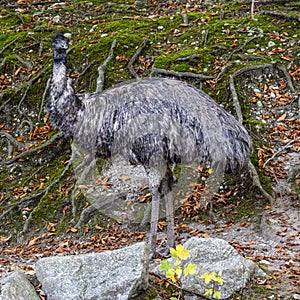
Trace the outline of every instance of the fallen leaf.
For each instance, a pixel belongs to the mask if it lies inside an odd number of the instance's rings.
[[[286,119],[287,114],[285,112],[284,114],[280,116],[277,120],[279,122],[280,122]]]
[[[119,177],[117,178],[121,181],[126,181],[130,180],[130,177],[128,176],[121,176],[123,177]]]

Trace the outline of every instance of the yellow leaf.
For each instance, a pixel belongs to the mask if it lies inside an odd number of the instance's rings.
[[[184,270],[184,275],[187,276],[188,274],[192,274],[191,275],[195,274],[196,270],[196,267],[198,267],[194,264],[188,264],[188,265]]]
[[[174,264],[175,266],[179,266],[181,264],[181,260],[176,260]]]
[[[170,250],[171,255],[175,258],[185,259],[189,254],[189,251],[185,249],[184,249],[183,245],[178,245],[177,244],[176,249],[172,248]]]

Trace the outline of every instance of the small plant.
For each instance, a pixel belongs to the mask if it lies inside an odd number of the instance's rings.
[[[206,284],[210,284],[208,283],[213,282],[213,288],[205,290],[205,296],[209,296],[209,297],[221,299],[221,294],[220,292],[216,290],[216,284],[221,285],[224,283],[224,280],[221,278],[222,272],[219,272],[218,275],[220,277],[217,277],[216,272],[207,272],[205,273],[198,278],[203,279],[204,279],[205,283]]]
[[[185,249],[182,245],[178,245],[177,244],[176,249],[172,248],[171,247],[170,252],[173,258],[177,258],[173,264],[167,260],[160,261],[160,265],[159,269],[163,271],[166,271],[166,277],[167,279],[171,279],[174,283],[178,283],[179,278],[181,277],[182,273],[186,276],[190,275],[195,274],[196,269],[196,265],[194,264],[189,264],[183,269],[181,265],[183,260],[187,258],[189,254],[189,251]]]
[[[179,279],[181,278],[182,274],[186,276],[195,274],[196,272],[197,265],[189,263],[184,269],[182,266],[182,261],[186,259],[189,255],[189,251],[184,248],[183,245],[177,245],[175,249],[170,247],[170,253],[173,259],[175,257],[175,261],[171,263],[170,261],[166,260],[162,260],[160,263],[159,269],[166,272],[166,278],[170,280],[174,283],[180,288],[180,283]],[[198,277],[201,279],[204,279],[205,284],[212,283],[212,288],[206,290],[204,295],[212,299],[214,298],[221,299],[221,293],[216,289],[218,285],[223,285],[224,281],[221,276],[222,276],[222,272],[218,272],[218,274],[215,272],[207,272],[202,275]],[[171,297],[170,300],[177,300],[177,297]]]

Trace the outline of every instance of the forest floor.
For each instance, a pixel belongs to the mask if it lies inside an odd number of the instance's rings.
[[[153,76],[175,77],[200,87],[239,119],[241,118],[236,109],[235,100],[239,103],[242,111],[242,121],[252,137],[253,149],[251,160],[257,171],[263,188],[275,201],[271,204],[264,193],[255,185],[247,172],[240,178],[227,178],[214,200],[214,221],[207,212],[197,208],[202,188],[197,179],[191,180],[189,193],[178,193],[179,200],[183,200],[177,211],[176,222],[177,243],[183,243],[189,236],[218,237],[226,240],[244,256],[256,262],[269,273],[266,280],[252,283],[233,299],[300,299],[299,285],[300,279],[300,200],[299,196],[300,174],[300,102],[299,97],[300,77],[299,56],[300,50],[299,1],[256,1],[252,18],[250,11],[250,1],[227,2],[221,1],[129,1],[115,1],[111,3],[99,0],[47,1],[21,0],[3,2],[0,12],[0,141],[0,278],[11,271],[19,269],[34,277],[34,263],[39,257],[94,252],[116,249],[147,238],[147,232],[136,230],[124,222],[110,220],[97,216],[80,228],[75,228],[82,210],[90,204],[84,192],[76,195],[77,214],[73,217],[72,208],[73,189],[77,182],[70,164],[71,148],[47,119],[45,105],[48,79],[51,74],[52,56],[50,44],[51,36],[58,31],[72,34],[69,56],[72,76],[77,93],[95,91],[99,67],[107,57],[113,41],[117,41],[113,56],[106,69],[104,89],[133,78]],[[128,179],[119,168],[114,176],[103,176],[99,182],[103,189],[114,189],[117,185],[127,184]],[[167,284],[151,277],[150,292],[164,299],[176,296],[177,291],[166,289]],[[164,242],[165,221],[160,221],[159,244]],[[149,200],[149,194],[144,191],[139,194],[144,202]]]

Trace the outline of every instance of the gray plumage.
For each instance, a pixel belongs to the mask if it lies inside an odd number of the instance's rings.
[[[248,164],[251,143],[248,133],[241,124],[206,94],[192,86],[180,81],[160,78],[134,81],[100,93],[96,93],[80,95],[75,94],[70,80],[67,75],[67,57],[68,39],[61,34],[56,34],[52,42],[54,53],[53,75],[49,100],[47,104],[51,121],[59,127],[67,137],[72,138],[78,144],[97,157],[108,158],[116,154],[120,154],[133,164],[143,164],[149,176],[152,201],[151,225],[149,242],[151,251],[155,253],[156,234],[158,218],[158,203],[160,199],[160,194],[165,194],[167,206],[168,227],[173,227],[173,212],[172,201],[169,195],[172,188],[172,173],[168,167],[169,163],[204,163],[210,165],[214,171],[218,169],[220,174],[224,171],[238,171]],[[168,246],[174,246],[174,232],[172,228],[168,228]]]

